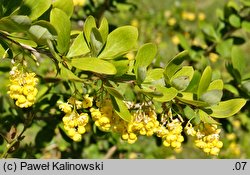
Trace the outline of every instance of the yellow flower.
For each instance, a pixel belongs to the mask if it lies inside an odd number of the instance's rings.
[[[236,156],[239,156],[241,154],[240,145],[234,142],[233,142],[231,143],[230,143],[229,147],[229,151]]]
[[[231,141],[236,139],[236,134],[234,133],[228,133],[227,135],[226,133],[226,138]]]
[[[84,97],[84,99],[82,103],[83,108],[87,108],[92,107],[93,103],[93,97],[89,97],[89,94],[86,94]]]
[[[126,54],[126,56],[128,59],[129,60],[134,60],[135,56],[133,52],[130,52]]]
[[[176,23],[176,19],[173,17],[172,17],[167,20],[169,21],[167,21],[170,26],[174,26]]]
[[[218,54],[214,53],[209,53],[209,58],[212,62],[216,62],[218,60],[219,56]]]
[[[205,20],[206,16],[203,12],[200,12],[198,15],[198,19],[201,21]]]
[[[62,103],[59,105],[59,109],[60,109],[65,113],[71,113],[72,111],[73,106],[67,103]],[[60,103],[60,102],[59,101],[59,103]]]
[[[131,22],[131,25],[135,27],[138,27],[139,25],[139,21],[137,19],[133,19]]]
[[[74,7],[75,6],[84,6],[86,2],[86,0],[73,0]]]
[[[185,11],[183,11],[182,14],[182,19],[185,20],[194,21],[196,17],[194,13]]]
[[[180,40],[178,36],[176,35],[174,35],[171,39],[173,43],[173,44],[178,45],[180,42]]]

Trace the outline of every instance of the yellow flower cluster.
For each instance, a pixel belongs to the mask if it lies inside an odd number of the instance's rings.
[[[83,101],[76,100],[75,98],[70,98],[67,103],[59,102],[60,103],[59,107],[65,114],[65,115],[62,120],[63,120],[64,128],[66,131],[69,137],[75,141],[78,142],[82,140],[82,136],[86,131],[86,125],[87,125],[89,121],[89,117],[88,113],[81,113],[79,114],[76,109],[80,109],[92,107],[93,97],[89,97],[88,95],[85,95]]]
[[[192,129],[192,125],[190,125],[186,126],[187,135],[196,136],[195,144],[198,148],[202,149],[205,153],[212,155],[218,155],[223,145],[223,142],[219,140],[219,135],[221,131],[221,129],[218,129],[217,126],[218,125],[205,123],[204,122],[202,130],[199,130],[195,131],[193,127]]]
[[[127,127],[122,133],[122,139],[127,141],[127,142],[131,144],[135,142],[137,139],[137,135],[142,135],[151,136],[156,132],[159,125],[159,121],[157,121],[157,117],[155,111],[150,108],[148,110],[144,110],[143,112],[140,110],[133,114],[133,120],[129,123],[128,123]]]
[[[91,108],[90,110],[92,118],[94,121],[96,126],[101,130],[107,132],[111,131],[111,129],[113,118],[113,114],[114,116],[112,105],[110,99],[105,99],[107,100],[104,100],[100,107],[96,109],[95,108]]]
[[[12,99],[16,100],[15,103],[15,104],[21,108],[27,108],[33,105],[35,101],[38,91],[36,87],[38,80],[35,73],[23,73],[19,71],[16,67],[12,67],[14,68],[10,71],[10,80],[9,91],[7,92]]]
[[[162,137],[163,141],[163,145],[167,147],[171,147],[170,146],[176,150],[181,148],[181,144],[184,140],[184,138],[181,134],[183,130],[182,123],[178,118],[174,119],[170,122],[166,124],[166,129],[165,131],[162,127],[161,129],[161,133],[158,134],[158,136]]]
[[[240,146],[237,142],[237,137],[235,133],[230,133],[226,134],[226,137],[229,142],[229,144],[228,148],[226,152],[228,153],[226,154],[230,154],[234,156],[235,158],[235,156],[239,156],[241,155],[241,151]]]

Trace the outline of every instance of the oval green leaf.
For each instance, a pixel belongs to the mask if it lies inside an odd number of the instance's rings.
[[[104,49],[98,57],[100,58],[107,59],[114,59],[114,58],[123,54],[124,54],[129,51],[136,45],[138,36],[138,31],[136,27],[130,26],[125,26],[117,28],[108,35],[106,45]]]
[[[73,13],[74,6],[73,5],[73,1],[71,0],[56,0],[53,2],[53,6],[54,8],[58,8],[62,10],[66,13],[68,17],[72,17],[71,16]]]
[[[88,44],[90,43],[91,33],[92,29],[95,28],[96,28],[96,22],[94,17],[93,16],[89,16],[85,21],[83,30],[84,32],[85,37],[87,41],[87,45]]]
[[[183,51],[178,54],[171,60],[170,61],[167,65],[164,72],[165,80],[166,78],[167,82],[170,82],[170,80],[175,73],[180,69],[182,64],[184,60],[188,58],[188,51],[186,50],[184,51]]]
[[[208,90],[207,88],[208,92],[210,90],[223,90],[224,83],[223,82],[221,79],[219,79],[212,81],[209,85]]]
[[[92,57],[88,57],[84,58],[78,58],[72,59],[70,64],[75,67],[81,70],[94,72],[102,74],[113,75],[117,73],[116,69],[114,65],[107,61]]]
[[[52,34],[48,31],[48,29],[38,25],[35,25],[31,26],[28,32],[29,32],[29,34],[34,41],[40,45],[45,44],[46,44],[47,39],[52,40],[53,38]]]
[[[108,92],[110,94],[116,98],[121,99],[119,100],[123,100],[123,97],[121,93],[113,87],[105,86],[104,87]]]
[[[199,83],[197,92],[198,98],[199,99],[204,92],[207,91],[208,88],[212,78],[212,70],[210,66],[207,66],[202,75]]]
[[[156,101],[162,102],[166,102],[170,101],[176,97],[178,93],[178,92],[175,88],[171,87],[169,88],[161,86],[156,86],[156,92],[159,92],[163,94],[163,96],[159,97],[154,97],[153,99]]]
[[[115,111],[117,115],[121,117],[124,120],[128,122],[130,122],[132,120],[132,116],[129,111],[127,107],[123,101],[113,96],[111,96],[112,103]]]
[[[241,25],[241,21],[240,17],[235,14],[231,14],[229,17],[229,23],[234,27],[239,28]]]
[[[209,108],[207,109],[211,109],[212,113],[210,114],[212,117],[219,118],[224,118],[232,116],[241,110],[242,107],[246,104],[246,100],[241,98],[237,99],[233,99],[221,102],[217,105]]]
[[[109,28],[107,19],[104,17],[103,17],[101,21],[99,29],[98,29],[102,37],[102,40],[104,44],[106,42],[109,31]]]
[[[178,71],[174,74],[170,81],[171,81],[171,83],[176,89],[181,90],[185,90],[188,86],[193,76],[194,72],[194,70],[192,66],[185,66],[183,67]]]
[[[146,77],[144,81],[143,80],[143,84],[147,84],[158,85],[165,86],[164,76],[163,75],[164,69],[160,68],[154,68],[156,69],[151,69],[147,71]]]
[[[90,49],[89,49],[87,44],[85,40],[82,31],[75,39],[71,46],[67,55],[67,57],[74,57],[84,55],[88,53],[89,51],[90,53]]]
[[[147,43],[140,47],[135,57],[136,62],[135,63],[135,72],[137,72],[138,67],[147,67],[151,64],[157,53],[157,48],[155,44],[151,43]]]
[[[26,15],[27,15],[33,20],[37,19],[39,17],[45,12],[48,10],[51,5],[51,0],[24,0],[24,2],[20,9],[19,10],[19,14]]]
[[[218,104],[221,100],[223,94],[222,90],[214,89],[212,90],[210,90],[206,92],[201,95],[200,100],[201,100],[208,103],[208,104],[212,106],[213,105]]]
[[[57,32],[57,48],[60,53],[63,54],[68,51],[69,46],[70,42],[70,36],[71,24],[70,20],[66,14],[65,12],[60,9],[56,8],[55,8],[51,10],[50,17],[50,23],[53,25]]]
[[[11,16],[5,17],[0,19],[0,30],[11,32],[23,32],[27,30],[28,30],[31,25],[31,20],[27,16],[19,15],[14,15],[16,16],[13,16],[9,17]]]
[[[70,70],[65,67],[61,64],[59,64],[60,70],[60,78],[67,81],[69,80],[78,81],[84,81],[81,79],[77,76]]]
[[[216,125],[220,124],[216,121],[205,112],[203,110],[199,109],[198,112],[198,114],[200,118],[200,120],[204,122],[205,123],[214,124],[218,124]]]

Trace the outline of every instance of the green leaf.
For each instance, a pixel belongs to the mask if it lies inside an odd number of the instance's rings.
[[[62,65],[58,66],[60,67],[60,78],[67,81],[69,80],[78,81],[84,81],[81,79],[77,76],[70,70],[66,68]]]
[[[147,44],[142,45],[139,49],[135,57],[136,62],[135,63],[135,70],[137,70],[139,66],[140,67],[147,67],[151,64],[157,53],[157,48],[155,44],[151,43],[147,43]]]
[[[15,16],[1,18],[0,21],[0,30],[11,32],[23,32],[27,30],[28,30],[31,25],[31,20],[26,16],[19,15],[15,15]]]
[[[198,94],[198,100],[204,92],[207,91],[208,88],[212,78],[212,70],[210,66],[207,66],[204,71],[201,77],[198,87],[197,96]]]
[[[210,109],[212,111],[210,115],[213,117],[218,118],[224,118],[232,116],[241,110],[242,107],[246,104],[246,100],[241,98],[237,99],[233,99],[221,102],[218,105],[207,108]]]
[[[178,93],[178,92],[175,88],[171,87],[169,88],[157,85],[156,87],[156,91],[161,93],[164,95],[160,97],[156,97],[152,98],[156,101],[161,102],[166,102],[170,101],[176,97]]]
[[[240,74],[238,70],[235,69],[231,63],[227,63],[229,64],[226,64],[227,71],[229,72],[236,81],[239,85],[240,84],[242,79]]]
[[[241,21],[240,17],[234,14],[231,14],[229,17],[229,22],[233,27],[238,28],[241,26]]]
[[[234,1],[229,1],[227,4],[228,7],[232,8],[238,12],[241,8],[239,4],[240,3],[238,3]]]
[[[123,100],[123,97],[121,93],[113,87],[105,86],[104,87],[108,92],[110,94],[116,98],[121,99],[119,100]]]
[[[231,37],[230,39],[224,40],[219,42],[216,46],[216,52],[217,52],[223,57],[229,59],[231,56],[230,52],[228,51],[231,50],[231,49],[233,45],[233,40]]]
[[[181,52],[174,57],[167,65],[164,72],[165,80],[166,78],[167,82],[170,82],[170,80],[175,73],[181,68],[181,64],[182,64],[184,60],[188,58],[188,51],[183,51]]]
[[[225,84],[224,87],[224,89],[230,92],[236,96],[239,96],[239,92],[237,88],[230,84]]]
[[[68,51],[69,46],[70,42],[70,37],[71,23],[68,17],[65,12],[57,8],[55,8],[51,10],[50,17],[50,21],[51,23],[54,27],[56,29],[58,38],[57,39],[57,48],[60,53],[63,54]]]
[[[212,106],[213,105],[218,104],[221,100],[223,94],[222,90],[214,89],[212,90],[207,91],[201,95],[200,100],[201,100],[208,103],[208,104]]]
[[[53,3],[53,7],[56,8],[60,9],[66,13],[68,17],[71,17],[73,13],[74,7],[73,5],[73,1],[71,0],[55,0]]]
[[[147,72],[145,80],[144,79],[143,84],[147,84],[158,85],[165,86],[164,76],[163,75],[164,69],[160,68],[154,68],[156,69],[151,69],[148,71]]]
[[[99,29],[98,29],[102,37],[102,40],[104,44],[106,42],[109,31],[109,27],[107,19],[104,17],[103,17],[101,21]]]
[[[181,92],[181,94],[180,92],[176,98],[182,102],[188,104],[198,107],[204,107],[208,106],[208,103],[202,101],[194,100],[194,94],[189,92]]]
[[[128,122],[130,122],[132,120],[132,116],[129,111],[127,107],[123,101],[115,97],[111,96],[112,103],[115,111],[117,115],[118,115],[124,120]]]
[[[244,71],[246,67],[246,58],[244,56],[243,52],[240,48],[235,46],[236,47],[233,47],[231,51],[232,61],[233,68],[237,70],[240,74],[242,76]]]
[[[13,54],[11,49],[9,49],[9,46],[5,40],[0,40],[0,49],[1,47],[0,52],[0,59],[11,57],[10,58],[14,57],[13,56]],[[7,72],[11,71],[9,69],[8,68]],[[7,67],[9,68],[9,64]],[[0,70],[0,72],[2,71],[4,70]]]
[[[1,59],[6,57],[3,55],[6,55],[6,51],[2,46],[0,42],[0,57]]]
[[[40,45],[45,44],[46,44],[47,39],[51,40],[54,39],[52,35],[48,30],[48,29],[38,25],[35,25],[31,26],[28,32],[29,32],[29,34],[34,41]]]
[[[75,39],[74,41],[70,47],[69,51],[67,55],[67,57],[72,57],[81,56],[86,54],[90,52],[90,51],[87,44],[85,40],[82,31]]]
[[[145,79],[147,74],[147,68],[145,67],[140,67],[137,69],[137,73],[136,76],[137,74],[136,80],[137,84],[141,84]]]
[[[190,50],[190,48],[189,44],[187,40],[184,36],[185,35],[179,34],[178,33],[178,37],[180,41],[180,44],[184,50]]]
[[[201,100],[208,103],[209,105],[213,105],[218,104],[221,100],[223,93],[223,81],[220,79],[218,79],[213,81],[209,84],[209,88],[208,86],[206,93],[205,91],[201,96],[200,99]]]
[[[129,51],[136,45],[138,36],[138,31],[136,27],[130,26],[124,26],[118,28],[113,31],[108,35],[106,45],[104,49],[98,57],[100,58],[111,59],[112,59],[123,54],[124,54]]]
[[[212,24],[208,23],[203,23],[201,26],[203,33],[206,34],[208,39],[214,42],[218,42],[220,41],[220,37],[218,33],[217,34]]]
[[[94,72],[102,74],[114,75],[117,72],[115,66],[109,62],[107,61],[102,60],[97,58],[91,57],[88,57],[84,58],[78,58],[72,59],[70,64],[75,67],[81,70]]]
[[[200,81],[201,76],[200,72],[199,72],[196,70],[195,69],[192,80],[191,81],[185,91],[187,92],[191,92],[196,93],[198,88],[198,85]]]
[[[84,34],[87,41],[87,44],[91,43],[90,42],[90,40],[92,29],[97,27],[96,24],[95,18],[93,16],[89,16],[85,21],[84,26]]]
[[[242,84],[242,88],[244,91],[245,92],[249,95],[250,95],[250,80],[246,80],[248,81],[243,81]]]
[[[123,74],[127,73],[129,66],[128,68],[129,63],[129,60],[125,59],[127,60],[113,60],[109,61],[116,67],[117,72],[115,76],[118,76],[116,77],[120,76],[125,75]]]
[[[92,54],[95,54],[93,55],[97,56],[101,50],[103,46],[103,44],[102,37],[100,33],[96,28],[92,28],[92,29],[90,37],[90,43]]]
[[[19,11],[19,14],[26,15],[27,15],[31,18],[30,19],[34,20],[41,16],[42,14],[48,10],[51,5],[51,0],[24,0],[24,2]]]
[[[242,24],[242,28],[247,31],[250,32],[250,22],[246,21],[243,21]]]
[[[57,35],[56,29],[54,28],[52,24],[47,21],[43,20],[40,20],[35,22],[34,21],[33,25],[37,25],[45,28],[53,35]]]
[[[188,86],[190,82],[189,78],[186,76],[180,76],[172,80],[171,85],[177,89],[177,90],[181,91],[185,90]]]
[[[203,110],[199,109],[198,112],[198,114],[200,118],[200,120],[204,122],[205,123],[214,124],[218,124],[216,125],[220,124],[216,121],[205,112]]]
[[[190,120],[191,120],[192,123],[196,125],[198,125],[200,122],[200,118],[197,114],[197,112],[192,109],[192,108],[187,105],[184,109],[183,111],[186,117]]]
[[[193,76],[194,72],[194,70],[192,66],[185,66],[183,67],[173,75],[170,81],[171,83],[176,89],[181,90],[185,90],[188,86]]]
[[[164,95],[160,92],[156,91],[156,87],[152,85],[145,84],[141,84],[141,85],[140,89],[138,86],[135,86],[135,91],[149,96],[152,97],[160,97]]]
[[[219,79],[212,81],[209,85],[208,90],[207,88],[208,92],[210,90],[223,90],[224,83],[223,82],[221,79]]]
[[[152,62],[155,57],[157,52],[157,48],[155,44],[149,43],[148,43],[141,46],[136,55],[135,60],[136,60],[134,68],[135,72],[135,74],[137,78],[139,84],[144,81],[145,77],[147,68]]]
[[[25,45],[33,47],[37,47],[37,44],[32,40],[27,39],[25,38],[21,38],[13,36],[14,37],[10,36],[7,38],[10,38],[15,41]]]

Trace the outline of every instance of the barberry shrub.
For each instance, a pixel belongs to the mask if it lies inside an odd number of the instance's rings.
[[[195,51],[186,48],[165,64],[164,68],[151,65],[157,54],[157,48],[155,44],[149,43],[138,45],[138,29],[133,26],[121,26],[110,31],[107,19],[103,17],[97,24],[94,16],[90,16],[84,21],[83,30],[72,30],[70,20],[74,9],[72,0],[21,0],[19,1],[1,1],[0,38],[1,71],[2,79],[0,97],[2,105],[0,110],[1,128],[1,135],[4,139],[5,148],[2,157],[6,157],[11,153],[19,149],[20,142],[25,140],[25,131],[35,124],[39,124],[40,120],[45,120],[41,131],[46,137],[36,138],[35,143],[40,143],[47,139],[51,140],[55,133],[63,140],[72,140],[71,145],[78,141],[83,145],[90,140],[84,138],[98,137],[105,133],[112,138],[118,135],[116,142],[126,142],[130,144],[140,142],[139,137],[160,138],[162,146],[173,148],[177,152],[182,149],[182,143],[189,138],[193,138],[195,146],[200,149],[208,155],[217,156],[224,143],[220,140],[221,126],[219,119],[230,117],[238,113],[246,103],[245,98],[232,98],[222,101],[224,84],[222,78],[213,76],[212,66],[206,66],[203,71],[196,70],[193,66],[185,63]],[[232,23],[236,25],[236,21],[232,19]]]

